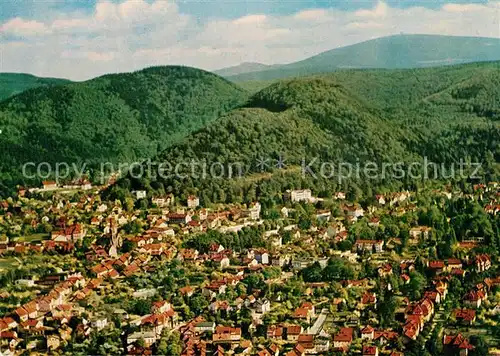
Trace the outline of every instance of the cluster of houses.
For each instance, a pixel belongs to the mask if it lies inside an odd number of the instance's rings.
[[[389,279],[396,274],[403,285],[410,284],[416,259],[393,260],[388,250],[401,243],[398,238],[356,239],[349,228],[356,223],[365,223],[369,228],[378,229],[386,212],[394,216],[415,211],[410,192],[399,192],[375,196],[375,205],[363,208],[360,204],[345,202],[346,196],[341,191],[333,194],[343,214],[341,218],[333,216],[330,210],[316,208],[314,225],[305,231],[290,221],[291,204],[322,202],[307,189],[285,191],[283,198],[287,204],[279,210],[287,226],[274,226],[262,233],[267,245],[233,250],[215,242],[204,251],[184,245],[185,239],[210,230],[234,234],[244,228],[263,225],[262,207],[258,201],[243,206],[229,204],[223,209],[212,210],[202,207],[198,196],[190,195],[180,203],[172,194],[149,197],[145,191],[133,191],[135,199],[149,199],[152,207],[143,210],[127,209],[119,202],[103,202],[94,194],[88,194],[73,202],[56,196],[37,209],[26,208],[27,202],[3,202],[1,220],[12,226],[19,220],[29,222],[34,229],[46,223],[52,227],[47,239],[40,241],[0,241],[0,255],[28,256],[32,253],[59,253],[79,257],[78,266],[85,266],[85,273],[64,271],[35,278],[23,277],[15,281],[16,288],[24,290],[33,298],[14,307],[0,319],[0,345],[14,351],[22,348],[51,351],[60,349],[76,335],[89,338],[93,331],[105,332],[113,322],[103,311],[89,312],[84,306],[95,294],[111,296],[115,285],[126,284],[134,277],[147,275],[164,263],[179,261],[184,268],[206,274],[203,283],[192,283],[177,289],[176,295],[186,298],[203,297],[209,305],[202,314],[185,320],[171,300],[155,300],[147,314],[131,319],[124,310],[117,311],[131,331],[124,335],[126,353],[135,354],[153,350],[167,330],[179,330],[183,347],[182,355],[227,354],[289,355],[324,354],[331,351],[348,352],[355,348],[364,356],[384,354],[396,356],[403,354],[404,347],[394,347],[399,339],[407,346],[418,339],[448,296],[451,278],[463,280],[473,271],[480,276],[496,269],[493,256],[483,253],[471,257],[426,260],[425,268],[434,276],[419,300],[410,300],[402,296],[396,324],[384,329],[364,315],[376,312],[380,296],[373,290],[378,279],[391,291]],[[309,283],[301,301],[281,315],[278,322],[266,323],[266,317],[277,307],[286,303],[286,297],[269,294],[259,289],[229,297],[236,290],[246,289],[245,277],[275,268],[280,276],[265,282],[269,284],[282,284],[300,274],[301,270],[317,263],[325,269],[331,256],[343,259],[346,264],[358,265],[366,260],[374,272],[372,277],[356,280],[339,280],[339,292],[357,294],[355,305],[342,297],[332,298],[323,294],[334,281]],[[487,302],[493,288],[500,285],[499,278],[486,278],[466,292],[452,316],[459,325],[471,327],[476,323],[478,311]],[[465,355],[474,348],[465,334],[444,332],[443,345],[455,353]],[[434,235],[431,227],[412,224],[408,230],[410,238],[424,244]],[[88,181],[80,181],[61,186],[52,182],[44,182],[42,190],[56,193],[61,189],[89,190]],[[155,290],[144,288],[131,292],[131,299],[150,299],[157,295]],[[249,329],[224,320],[236,320],[243,310],[249,311]],[[336,247],[347,240],[352,241],[352,250],[340,251]],[[496,199],[484,207],[487,214],[495,214]],[[462,248],[475,249],[481,241],[462,242]],[[255,344],[251,336],[257,334],[265,337],[266,344]],[[490,186],[478,187],[474,191],[493,193]],[[130,232],[135,223],[140,226],[139,231]],[[283,235],[291,235],[291,241],[283,242]],[[335,312],[346,307],[349,315]],[[318,254],[320,244],[328,247]],[[337,325],[330,320],[344,318]]]

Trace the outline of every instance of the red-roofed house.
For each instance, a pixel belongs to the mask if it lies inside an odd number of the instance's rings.
[[[476,311],[471,309],[467,309],[463,308],[465,309],[455,309],[453,313],[457,321],[461,322],[462,324],[471,325],[475,322],[476,318]]]
[[[364,345],[362,349],[362,356],[378,356],[378,347],[376,346],[372,346]]]
[[[347,327],[342,327],[338,333],[334,335],[333,340],[333,345],[335,349],[348,350],[353,340],[353,335],[354,329]]]
[[[474,346],[470,344],[468,340],[460,333],[456,335],[444,335],[443,339],[443,343],[444,347],[453,352],[457,352],[461,356],[467,356],[469,351],[474,349]]]

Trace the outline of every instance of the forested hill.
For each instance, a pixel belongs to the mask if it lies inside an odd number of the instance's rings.
[[[279,67],[281,65],[268,65],[260,63],[250,62],[246,62],[235,66],[224,68],[214,71],[214,73],[221,76],[226,77],[247,73],[267,70]]]
[[[370,40],[352,45],[334,49],[319,54],[301,61],[262,70],[227,76],[231,80],[237,82],[274,79],[310,75],[316,73],[326,73],[346,69],[368,69],[372,68],[395,69],[420,68],[461,64],[466,63],[500,60],[500,39],[493,38],[426,35],[394,35]]]
[[[0,103],[0,120],[1,124],[0,147],[3,152],[9,152],[1,162],[2,184],[19,177],[21,163],[26,162],[86,162],[95,163],[106,161],[117,162],[131,162],[153,156],[192,131],[197,129],[244,102],[247,97],[246,92],[224,79],[212,73],[188,67],[171,66],[167,67],[154,67],[131,73],[108,75],[84,82],[46,88],[34,88]]]
[[[229,179],[211,178],[210,173],[204,178],[191,176],[144,179],[124,178],[109,192],[116,197],[124,197],[130,189],[145,188],[152,192],[173,191],[177,195],[199,194],[205,203],[217,201],[250,201],[258,195],[266,197],[279,197],[284,189],[306,187],[312,188],[318,193],[341,189],[367,192],[385,187],[394,189],[418,183],[404,179],[395,180],[381,176],[374,180],[354,177],[339,184],[337,178],[324,179],[301,173],[302,160],[309,162],[317,158],[312,168],[318,174],[322,162],[345,162],[358,163],[374,162],[378,164],[401,162],[406,166],[413,162],[422,162],[423,158],[449,166],[462,160],[483,163],[484,174],[494,172],[500,159],[500,110],[497,84],[500,78],[494,63],[485,63],[442,68],[401,71],[353,71],[279,81],[253,95],[245,106],[229,113],[166,150],[156,160],[173,164],[194,161],[209,163],[220,162],[225,168],[234,163],[243,163],[243,177]],[[277,165],[281,157],[286,160],[282,170]]]
[[[0,100],[3,100],[9,97],[20,93],[26,90],[38,87],[48,87],[56,85],[65,84],[70,83],[70,81],[65,79],[53,78],[49,78],[37,77],[33,75],[21,73],[0,73]]]

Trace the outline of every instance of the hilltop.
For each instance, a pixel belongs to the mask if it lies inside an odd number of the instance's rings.
[[[56,85],[71,83],[67,79],[51,78],[38,77],[30,74],[20,73],[0,73],[0,101],[12,96],[20,93],[26,90],[38,87],[48,87]]]
[[[236,75],[261,71],[278,68],[282,65],[268,65],[260,63],[252,62],[246,62],[235,66],[224,68],[214,71],[215,74],[225,77]]]
[[[228,179],[190,178],[189,174],[182,178],[171,177],[148,180],[125,178],[111,193],[124,194],[120,187],[145,188],[149,190],[170,191],[180,195],[190,193],[200,194],[208,201],[227,201],[259,194],[269,196],[288,188],[315,187],[319,192],[338,188],[337,178],[321,179],[299,175],[303,161],[309,162],[317,158],[314,169],[318,172],[320,162],[381,163],[399,162],[406,167],[412,162],[422,162],[425,156],[430,161],[451,165],[465,159],[485,163],[484,168],[488,170],[492,161],[500,161],[500,134],[498,96],[493,88],[500,78],[500,73],[492,62],[443,68],[388,71],[352,71],[278,81],[253,95],[245,106],[229,113],[161,153],[156,161],[174,164],[193,160],[210,164],[220,162],[225,168],[236,162],[243,164],[243,177]],[[403,180],[394,180],[384,177],[372,180],[354,177],[348,182],[341,182],[344,190],[346,184],[354,184],[355,189],[370,189],[382,185],[397,189],[402,184],[417,184]],[[275,165],[282,156],[286,159],[286,169],[276,169]],[[261,158],[269,158],[268,167],[262,170]],[[476,80],[481,80],[485,89],[478,89],[474,86]],[[488,107],[489,111],[470,109],[481,106]],[[469,94],[469,85],[477,91]]]
[[[0,103],[0,116],[2,124],[2,134],[0,138],[0,147],[6,152],[10,152],[7,159],[3,160],[1,170],[5,176],[4,183],[20,173],[20,166],[25,162],[86,162],[93,164],[104,162],[131,162],[153,156],[192,131],[198,129],[246,100],[246,92],[224,79],[211,73],[192,68],[172,66],[168,67],[154,67],[131,73],[108,75],[84,82],[46,88],[35,88]]]
[[[490,38],[428,35],[396,35],[371,40],[327,51],[301,61],[279,66],[279,67],[235,75],[229,75],[228,78],[236,82],[266,80],[323,73],[346,69],[368,69],[372,68],[397,69],[419,68],[488,61],[500,60],[500,39]]]

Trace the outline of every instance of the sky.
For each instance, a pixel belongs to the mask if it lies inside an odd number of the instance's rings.
[[[398,34],[431,34],[490,37],[500,38],[500,0],[384,0],[125,0],[1,0],[0,13],[0,72],[21,72],[44,76],[84,80],[108,73],[131,71],[154,65],[185,65],[212,70],[248,62],[271,64],[294,62],[331,49],[383,36]]]

